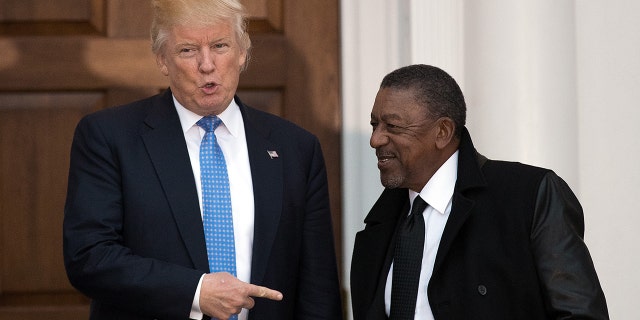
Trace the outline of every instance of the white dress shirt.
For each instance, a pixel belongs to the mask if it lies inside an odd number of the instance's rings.
[[[415,314],[415,319],[421,319],[430,320],[434,319],[429,303],[427,293],[427,288],[432,274],[437,252],[445,226],[451,211],[452,197],[457,177],[458,151],[456,151],[436,172],[423,188],[419,194],[428,205],[423,214],[425,221],[425,243],[424,247]],[[393,265],[392,264],[388,274],[385,289],[385,309],[388,317],[390,313]],[[409,189],[410,204],[418,196],[417,192]]]
[[[225,157],[230,185],[236,257],[236,270],[238,279],[245,282],[250,282],[254,223],[254,202],[251,171],[246,140],[243,118],[238,105],[233,100],[228,107],[218,116],[223,122],[215,131],[216,138]],[[201,141],[206,131],[196,124],[202,117],[185,108],[174,97],[174,101],[180,120],[185,137],[195,181],[202,215],[202,195],[199,154]],[[190,315],[190,319],[202,319],[202,314],[199,303],[199,299],[202,277],[194,295],[192,311]],[[239,316],[239,320],[247,319],[248,309],[243,309]]]

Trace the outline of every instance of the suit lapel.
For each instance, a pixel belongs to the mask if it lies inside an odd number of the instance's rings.
[[[284,181],[282,157],[286,157],[279,145],[269,140],[270,128],[264,125],[264,121],[258,121],[254,110],[247,107],[236,99],[242,113],[244,123],[253,184],[254,204],[255,211],[254,216],[254,234],[251,273],[251,282],[257,284],[262,283],[275,238],[283,208],[283,195]]]
[[[209,271],[204,234],[196,188],[187,148],[178,115],[173,104],[171,92],[167,90],[164,94],[153,99],[153,111],[144,122],[148,127],[141,135],[156,171],[183,240],[195,267],[203,272]]]

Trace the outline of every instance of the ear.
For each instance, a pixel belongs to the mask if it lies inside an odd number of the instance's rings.
[[[239,67],[242,72],[244,68],[247,60],[248,52],[247,50],[241,50],[238,63],[239,63]]]
[[[443,149],[450,145],[454,140],[455,124],[453,120],[444,116],[443,118],[439,118],[436,122],[436,126],[437,130],[436,135],[436,141],[435,141],[437,149]]]
[[[156,56],[156,62],[161,72],[164,76],[168,76],[170,74],[169,73],[164,53],[158,53]]]

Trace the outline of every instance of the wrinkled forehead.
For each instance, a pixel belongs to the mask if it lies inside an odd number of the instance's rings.
[[[195,38],[202,38],[206,37],[214,39],[223,38],[233,38],[230,40],[235,40],[235,35],[231,25],[225,22],[219,22],[221,23],[207,24],[194,24],[178,25],[172,26],[169,30],[169,34],[180,37]]]

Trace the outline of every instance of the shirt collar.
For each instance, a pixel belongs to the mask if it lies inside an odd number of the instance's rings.
[[[239,133],[239,126],[243,126],[242,116],[238,105],[234,98],[227,108],[221,113],[217,115],[222,121],[225,128],[226,127],[232,136],[236,137]],[[181,124],[183,132],[184,134],[191,128],[197,124],[195,123],[203,117],[189,110],[179,103],[173,95],[173,99]]]
[[[436,172],[427,183],[419,194],[421,197],[426,202],[438,212],[444,214],[453,194],[457,177],[458,155],[459,151],[456,151]],[[416,191],[409,190],[410,201],[412,202],[418,194]]]

